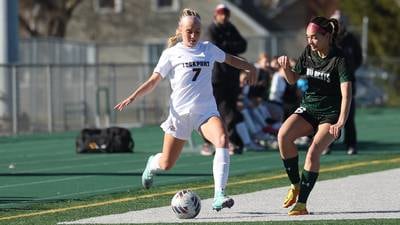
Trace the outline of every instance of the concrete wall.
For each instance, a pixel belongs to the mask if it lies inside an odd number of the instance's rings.
[[[200,1],[196,0],[178,0],[178,8],[176,11],[164,12],[157,12],[152,9],[153,0],[145,1],[131,1],[123,0],[123,5],[122,12],[103,14],[95,11],[95,1],[83,1],[74,12],[71,20],[68,25],[66,38],[72,40],[86,41],[98,43],[98,62],[113,62],[118,63],[147,62],[147,44],[157,43],[162,44],[166,43],[167,38],[175,33],[179,16],[183,8],[192,8],[197,10],[202,17],[203,33],[202,39],[206,39],[204,35],[208,25],[212,22],[214,7],[223,1],[217,0]],[[259,31],[250,26],[248,21],[244,20],[242,15],[232,12],[231,21],[235,24],[242,35],[252,41],[249,45],[248,53],[243,56],[254,62],[259,52],[264,51],[265,43],[265,34],[260,35]]]

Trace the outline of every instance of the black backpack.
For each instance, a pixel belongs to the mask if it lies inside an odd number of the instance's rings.
[[[129,130],[124,128],[118,127],[112,127],[103,129],[92,128],[88,128],[82,129],[80,133],[76,138],[76,153],[111,153],[132,152],[133,154],[134,143]]]

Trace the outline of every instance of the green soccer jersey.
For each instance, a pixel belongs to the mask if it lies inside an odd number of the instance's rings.
[[[327,57],[321,58],[316,52],[311,50],[312,49],[308,45],[298,60],[295,67],[293,68],[293,72],[305,77],[308,83],[308,87],[302,99],[301,106],[305,108],[307,112],[325,115],[336,114],[340,112],[341,96],[340,83],[354,80],[353,75],[348,71],[344,55],[341,50],[335,47],[332,47]]]

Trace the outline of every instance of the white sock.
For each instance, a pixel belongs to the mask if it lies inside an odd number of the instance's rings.
[[[245,123],[244,122],[240,122],[235,125],[235,129],[237,133],[241,139],[244,145],[247,145],[251,143],[251,140],[250,135]]]
[[[152,160],[150,166],[151,172],[154,173],[160,170],[161,170],[159,163],[159,161],[161,157],[161,155],[163,154],[159,153],[155,155]]]
[[[250,113],[247,109],[243,109],[241,112],[244,118],[244,120],[251,133],[253,134],[257,133],[257,130],[254,123],[252,118],[251,117]]]
[[[227,148],[216,148],[215,154],[213,162],[213,168],[214,186],[215,194],[224,190],[226,186],[229,174],[229,170],[230,158],[229,152]]]

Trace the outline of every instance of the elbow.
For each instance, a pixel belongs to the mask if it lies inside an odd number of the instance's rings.
[[[291,85],[295,85],[296,83],[299,78],[299,76],[295,73],[291,72],[293,73],[287,73],[286,71],[285,75],[286,81]]]
[[[295,85],[298,79],[294,78],[289,78],[291,77],[287,78],[286,77],[286,81],[291,85]]]
[[[349,92],[342,93],[342,98],[347,100],[351,100],[352,99],[352,95],[351,91],[347,91]]]

